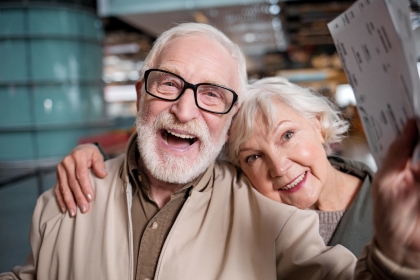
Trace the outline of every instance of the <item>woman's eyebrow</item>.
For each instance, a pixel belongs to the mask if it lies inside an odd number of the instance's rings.
[[[293,121],[286,119],[285,120],[281,120],[274,128],[271,133],[276,133],[281,127],[284,123],[289,123],[290,121],[290,123]],[[239,154],[243,152],[246,152],[252,150],[256,150],[252,148],[242,147],[240,147],[238,153]]]

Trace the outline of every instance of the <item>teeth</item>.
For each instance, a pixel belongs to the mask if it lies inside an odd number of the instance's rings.
[[[303,180],[304,176],[305,176],[306,172],[305,172],[302,174],[294,181],[283,188],[280,188],[280,190],[286,190],[290,189],[294,187]]]
[[[167,133],[169,133],[177,137],[185,139],[194,139],[195,137],[190,135],[180,134],[170,131],[167,130]]]

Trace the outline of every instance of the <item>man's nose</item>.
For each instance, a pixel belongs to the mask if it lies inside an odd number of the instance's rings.
[[[172,107],[171,105],[170,112],[172,113],[176,116],[179,121],[183,122],[187,122],[196,118],[199,116],[200,110],[197,106],[195,102],[194,93],[192,89],[186,89],[185,91],[177,101],[173,102]]]

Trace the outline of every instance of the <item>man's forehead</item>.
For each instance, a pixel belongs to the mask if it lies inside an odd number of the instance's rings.
[[[226,82],[222,81],[219,79],[213,77],[212,79],[211,76],[212,73],[207,72],[207,74],[209,74],[207,77],[202,79],[199,83],[210,83],[222,85],[227,87],[230,85],[226,85]],[[183,75],[182,71],[178,69],[175,65],[161,65],[156,68],[163,70],[168,71],[184,78]]]
[[[153,67],[171,72],[180,76],[189,82],[194,83],[205,83],[203,82],[213,83],[229,87],[237,87],[237,61],[231,55],[227,49],[217,40],[200,35],[188,35],[170,40],[162,49],[157,56]]]

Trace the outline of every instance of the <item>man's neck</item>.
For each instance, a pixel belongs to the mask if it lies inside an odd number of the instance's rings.
[[[148,173],[148,178],[150,186],[150,194],[153,199],[157,204],[160,210],[161,209],[170,201],[170,199],[172,194],[177,191],[181,189],[183,185],[177,184],[173,184],[165,182],[160,181],[154,178],[149,174]]]
[[[177,184],[165,182],[162,181],[153,177],[145,166],[140,158],[137,161],[137,163],[139,168],[146,176],[149,183],[150,190],[150,194],[151,198],[155,201],[159,208],[162,209],[170,200],[173,193],[181,189],[185,184]]]

